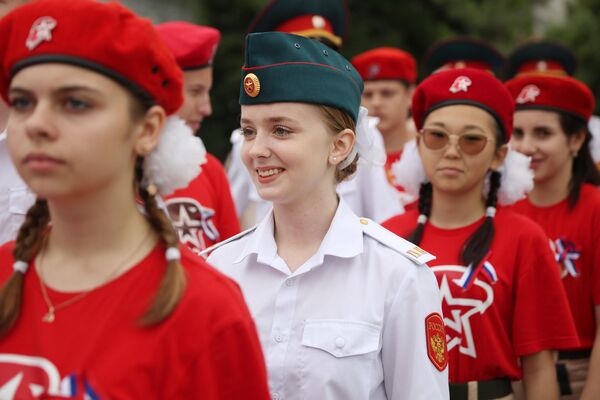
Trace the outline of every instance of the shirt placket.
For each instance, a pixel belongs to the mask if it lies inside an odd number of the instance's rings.
[[[267,355],[268,363],[271,367],[269,372],[271,377],[271,395],[273,400],[283,400],[284,388],[286,373],[285,363],[294,320],[294,314],[298,297],[298,286],[297,282],[299,277],[295,275],[288,275],[281,284],[276,296],[272,327],[270,334],[271,345]]]

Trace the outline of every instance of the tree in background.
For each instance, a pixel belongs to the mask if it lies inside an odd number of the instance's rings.
[[[428,47],[435,41],[457,35],[477,36],[492,43],[504,54],[510,53],[518,44],[531,37],[534,19],[533,6],[542,7],[550,0],[500,0],[496,1],[476,0],[379,0],[375,1],[347,0],[352,14],[349,32],[344,44],[342,52],[349,58],[367,49],[382,46],[394,46],[410,51],[420,61]],[[224,160],[230,148],[229,137],[232,130],[239,126],[239,107],[238,103],[240,72],[243,61],[243,43],[247,28],[253,18],[268,0],[173,0],[166,2],[159,0],[123,0],[126,4],[159,22],[171,19],[183,19],[196,23],[214,26],[222,32],[222,40],[215,59],[214,74],[214,84],[212,92],[213,116],[204,121],[200,134],[211,152]],[[579,61],[577,77],[591,86],[598,99],[600,95],[600,59],[600,0],[563,0],[569,3],[566,23],[548,28],[546,37],[557,40],[573,49]]]
[[[561,42],[571,49],[576,55],[578,62],[578,66],[575,76],[587,84],[592,90],[596,98],[596,115],[600,110],[600,0],[579,0],[569,4],[568,15],[567,22],[563,25],[550,27],[547,33],[547,37]]]

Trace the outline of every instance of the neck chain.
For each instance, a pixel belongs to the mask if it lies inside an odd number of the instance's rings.
[[[58,304],[53,304],[47,292],[46,286],[44,283],[44,278],[42,265],[43,257],[47,247],[47,235],[41,250],[38,264],[40,288],[41,288],[41,292],[48,309],[47,313],[42,318],[42,322],[51,323],[55,321],[55,316],[56,312],[80,300],[97,288],[114,279],[123,268],[129,263],[142,247],[150,236],[153,228],[149,228],[147,233],[142,240],[134,249],[131,253],[127,254],[126,258],[109,274],[103,282],[72,297]]]

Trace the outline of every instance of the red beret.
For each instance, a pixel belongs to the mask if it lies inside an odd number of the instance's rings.
[[[428,77],[417,86],[412,101],[412,112],[416,127],[420,130],[427,115],[432,111],[445,106],[460,104],[476,106],[488,112],[494,117],[502,131],[504,142],[508,142],[512,132],[514,108],[514,103],[510,93],[498,79],[488,72],[477,69],[466,68],[441,71]]]
[[[179,66],[184,70],[198,69],[212,65],[214,56],[216,52],[220,39],[221,34],[217,29],[210,27],[197,25],[181,21],[173,21],[157,25],[155,28],[173,53]]]
[[[364,52],[354,57],[351,61],[354,66],[365,81],[374,80],[401,80],[410,83],[415,83],[417,76],[417,69],[416,62],[413,56],[409,53],[396,48],[386,47],[381,47]]]
[[[524,75],[511,80],[505,83],[515,100],[517,110],[526,109],[546,109],[565,112],[574,115],[587,121],[591,116],[595,105],[594,96],[588,87],[581,82],[573,78],[565,76]]]
[[[65,63],[92,70],[111,78],[131,90],[136,95],[162,106],[169,115],[178,110],[183,101],[182,86],[182,74],[170,51],[160,38],[149,20],[143,19],[117,3],[103,3],[91,0],[37,0],[17,8],[0,20],[0,66],[0,87],[2,97],[7,101],[7,91],[11,80],[18,71],[29,66],[44,63]]]

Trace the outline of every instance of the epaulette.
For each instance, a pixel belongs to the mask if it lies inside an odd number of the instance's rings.
[[[217,243],[199,252],[198,254],[206,259],[210,253],[217,249],[226,244],[240,239],[255,231],[257,227],[256,225],[253,227],[241,232],[240,233],[220,242]]]
[[[360,222],[364,233],[386,246],[398,252],[419,266],[435,259],[436,257],[410,242],[400,237],[378,224],[367,218],[360,218]]]

